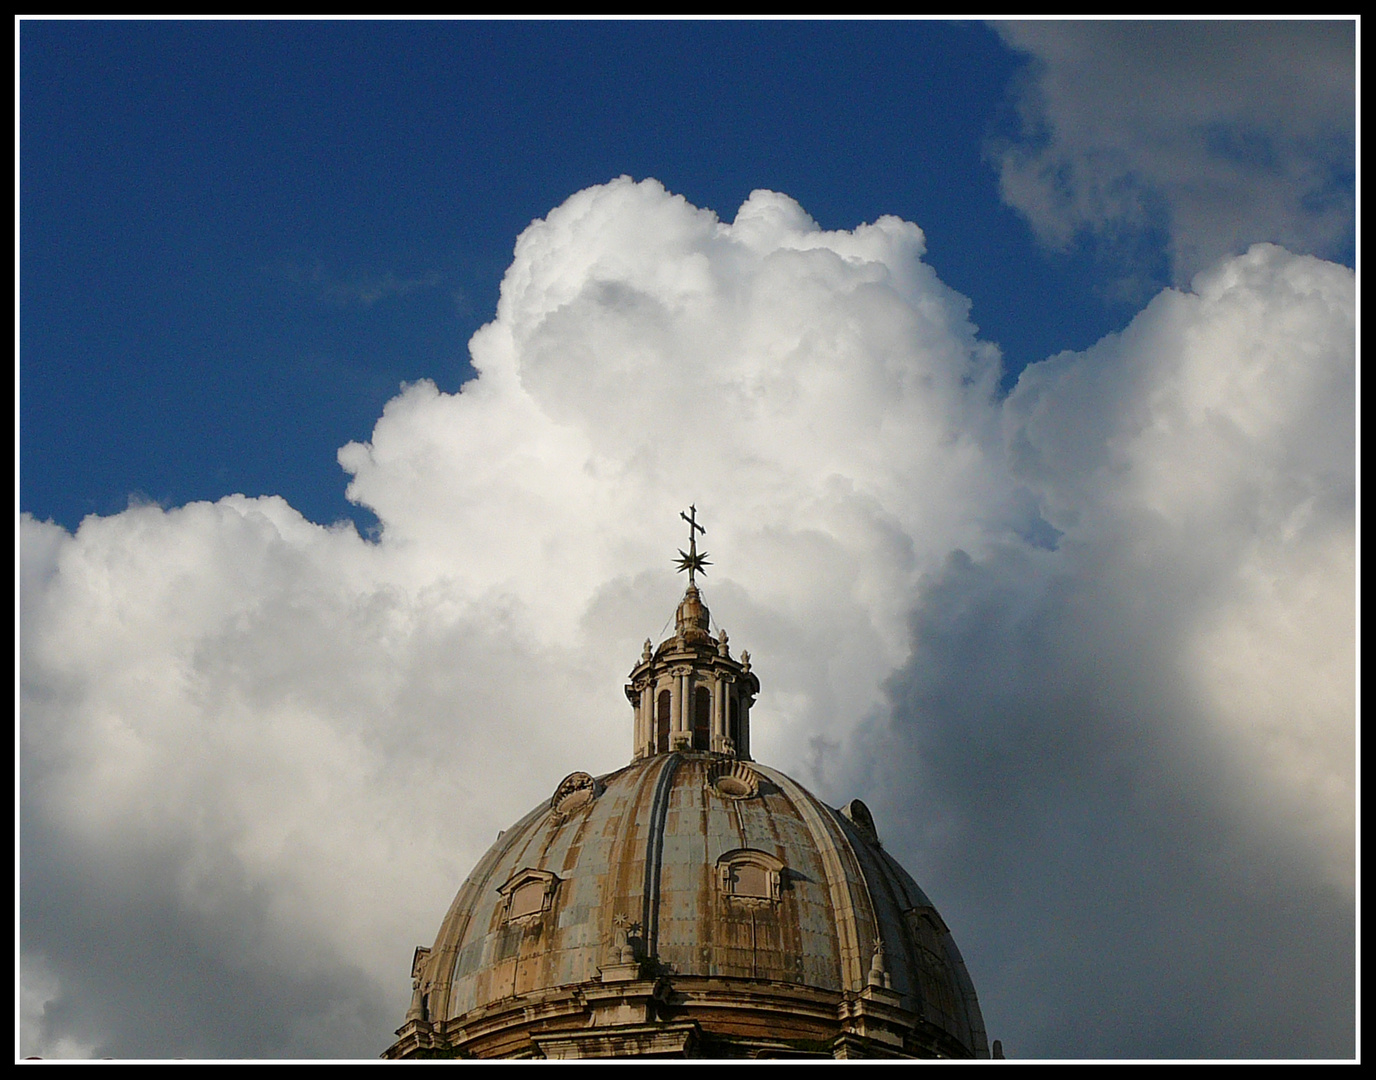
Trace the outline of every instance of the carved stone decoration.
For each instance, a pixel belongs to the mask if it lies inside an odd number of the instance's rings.
[[[589,805],[601,792],[601,788],[596,779],[586,772],[577,771],[564,778],[557,787],[551,799],[551,811],[560,817],[565,818]]]
[[[877,844],[879,840],[872,815],[865,803],[858,799],[854,799],[841,809],[842,815],[852,822],[866,838]]]
[[[412,996],[411,1003],[405,1018],[406,1022],[415,1021],[427,1022],[429,1018],[426,998],[423,982],[425,971],[431,950],[427,947],[418,946],[413,956],[412,979]]]
[[[640,932],[640,925],[621,912],[614,916],[614,938],[612,947],[613,961],[623,965],[635,963],[637,959],[635,947],[631,939]]]
[[[636,982],[642,975],[638,954],[640,950],[637,945],[643,944],[640,938],[641,925],[621,911],[613,916],[613,928],[609,951],[609,963],[598,968],[599,978],[604,985]]]
[[[709,781],[718,794],[731,799],[747,799],[755,797],[759,792],[759,776],[747,763],[737,760],[715,762],[708,771]]]
[[[867,985],[889,989],[892,985],[891,976],[886,961],[884,945],[882,941],[877,939],[867,979]]]
[[[411,1004],[405,1017],[405,1021],[419,1021],[423,1022],[428,1020],[425,998],[422,988],[421,979],[413,979]]]
[[[422,946],[417,946],[413,956],[412,979],[419,979],[423,978],[425,968],[432,950],[428,947]]]

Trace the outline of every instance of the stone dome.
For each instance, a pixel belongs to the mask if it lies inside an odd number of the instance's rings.
[[[629,766],[602,776],[571,772],[542,803],[500,836],[459,890],[432,946],[415,950],[412,1006],[387,1056],[539,1057],[682,1056],[719,1057],[989,1057],[985,1031],[973,986],[950,932],[924,892],[883,848],[868,809],[858,799],[839,810],[828,806],[784,774],[749,760],[749,710],[760,685],[746,653],[734,660],[725,631],[710,635],[710,614],[691,577],[706,565],[690,535],[689,588],[677,611],[675,634],[654,650],[648,641],[625,690],[633,709],[634,757]]]
[[[702,753],[666,753],[645,759],[601,778],[575,772],[543,803],[501,836],[458,892],[431,950],[420,957],[425,973],[423,1010],[435,1043],[479,1057],[608,1056],[618,1053],[695,1053],[713,1057],[802,1055],[987,1057],[985,1034],[973,986],[951,935],[923,891],[879,844],[862,802],[835,811],[777,770]]]

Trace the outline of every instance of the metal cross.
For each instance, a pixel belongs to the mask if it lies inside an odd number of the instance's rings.
[[[696,512],[695,505],[690,504],[690,510],[691,514],[681,512],[680,517],[690,524],[690,545],[695,541],[695,532],[701,532],[705,535],[705,528],[695,522],[695,516]]]
[[[690,514],[681,512],[681,518],[690,524],[690,547],[687,553],[680,549],[677,570],[681,572],[687,569],[690,588],[695,585],[695,572],[700,571],[706,574],[705,567],[711,565],[707,560],[707,553],[698,554],[696,548],[696,536],[700,531],[705,537],[705,528],[695,522],[696,510],[695,505],[690,504]]]

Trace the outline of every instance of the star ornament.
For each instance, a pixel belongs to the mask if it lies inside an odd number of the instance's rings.
[[[679,553],[680,557],[677,568],[678,572],[689,571],[691,577],[695,571],[705,574],[705,567],[713,564],[707,561],[708,553],[699,554],[695,552],[690,554],[683,552],[680,548]]]

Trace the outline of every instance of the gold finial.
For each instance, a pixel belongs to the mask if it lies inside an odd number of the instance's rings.
[[[707,561],[707,553],[698,554],[696,548],[696,534],[700,532],[705,536],[705,528],[695,522],[696,511],[695,505],[690,504],[690,514],[681,512],[681,518],[690,524],[690,547],[687,553],[679,549],[678,572],[687,570],[689,577],[689,586],[693,587],[695,583],[694,574],[698,571],[705,573],[705,567],[713,564]]]

